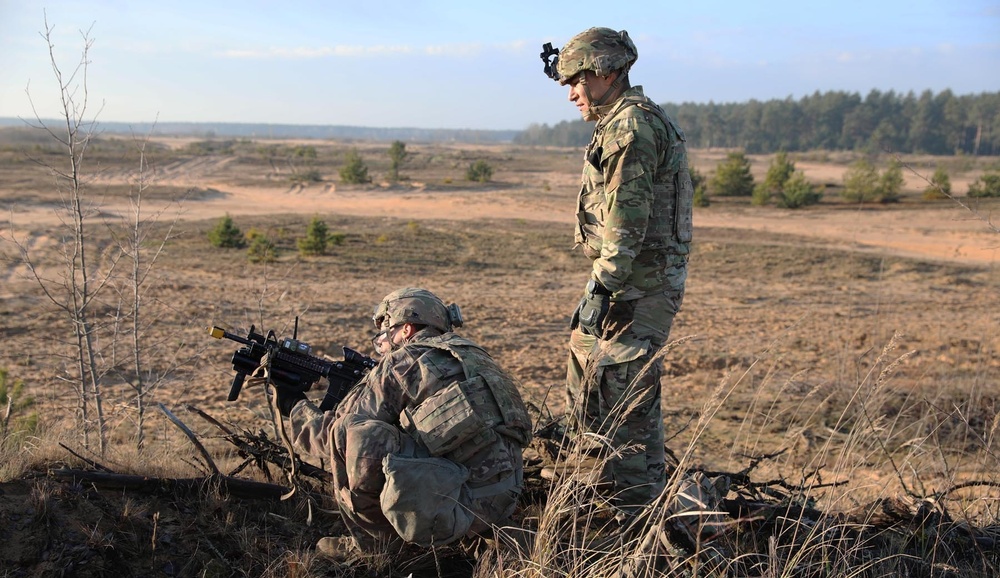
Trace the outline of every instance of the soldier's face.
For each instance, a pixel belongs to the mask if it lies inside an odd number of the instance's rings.
[[[568,98],[578,109],[585,120],[591,121],[597,119],[596,113],[591,110],[592,103],[589,97],[599,98],[607,92],[614,80],[614,76],[601,77],[588,70],[577,74],[568,82],[569,88]]]
[[[568,99],[577,107],[584,119],[586,119],[588,114],[590,103],[585,87],[585,83],[582,81],[585,73],[581,73],[574,76],[568,83],[569,89]]]
[[[373,346],[379,355],[387,355],[396,346],[404,343],[406,339],[413,331],[407,329],[407,324],[403,324],[381,330],[372,340]]]

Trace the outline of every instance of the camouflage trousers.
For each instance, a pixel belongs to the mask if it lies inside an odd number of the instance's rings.
[[[608,438],[621,455],[608,460],[614,483],[614,499],[622,508],[649,503],[661,493],[665,484],[664,431],[661,404],[661,364],[657,354],[668,338],[674,315],[679,309],[683,296],[682,291],[636,299],[634,320],[623,331],[610,340],[599,339],[575,329],[571,334],[567,376],[567,399],[575,430],[593,432]]]

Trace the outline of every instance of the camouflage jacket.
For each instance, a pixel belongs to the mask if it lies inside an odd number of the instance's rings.
[[[427,328],[417,333],[413,340],[382,358],[361,383],[348,394],[335,411],[321,413],[311,402],[299,402],[293,409],[289,418],[293,443],[303,453],[329,460],[333,470],[338,501],[366,531],[374,533],[390,530],[380,506],[380,494],[386,481],[382,461],[390,454],[418,453],[443,456],[469,468],[468,488],[487,488],[515,475],[520,484],[522,463],[519,450],[514,456],[509,447],[526,446],[531,437],[530,420],[514,380],[497,365],[483,349],[453,333],[434,336]],[[429,405],[424,402],[458,383],[484,385],[468,388],[475,414],[489,427],[474,440],[457,445],[406,430],[411,418]],[[428,445],[445,452],[439,455],[428,449]]]
[[[683,276],[678,280],[677,268],[685,263],[691,239],[693,195],[684,135],[674,122],[637,86],[626,90],[618,100],[606,107],[608,111],[596,125],[591,142],[587,148],[578,203],[576,241],[593,261],[593,277],[612,292],[614,300],[630,300],[683,286]]]

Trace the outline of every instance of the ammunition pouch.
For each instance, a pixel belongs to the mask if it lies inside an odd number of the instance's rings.
[[[469,469],[448,459],[436,457],[420,458],[410,458],[390,453],[382,460],[386,483],[380,495],[380,504],[383,514],[404,541],[426,547],[449,544],[467,534],[474,521],[473,513],[468,509],[469,497],[465,484],[469,476]]]
[[[480,375],[461,382],[455,382],[434,394],[413,409],[404,409],[400,415],[400,424],[406,432],[422,443],[432,456],[441,456],[462,464],[480,451],[496,442],[497,435],[493,428],[504,421],[490,387]]]

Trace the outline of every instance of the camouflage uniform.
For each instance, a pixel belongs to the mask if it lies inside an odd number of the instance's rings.
[[[375,542],[392,543],[402,540],[425,546],[445,544],[504,521],[512,514],[523,486],[522,447],[530,441],[530,421],[514,381],[477,345],[451,332],[443,333],[432,327],[425,327],[403,346],[392,351],[352,390],[335,411],[321,413],[311,402],[298,402],[289,417],[294,445],[304,453],[329,460],[332,465],[338,504],[361,548],[372,547]],[[462,419],[468,427],[459,427],[464,433],[449,436],[443,430],[457,431],[453,425]],[[462,391],[459,404],[454,403],[456,387]]]
[[[683,132],[638,86],[628,88],[613,102],[597,107],[598,121],[586,153],[577,211],[576,241],[593,263],[591,276],[612,294],[602,336],[595,337],[575,328],[571,334],[567,381],[568,402],[574,410],[577,426],[610,436],[616,447],[639,446],[639,450],[610,463],[619,502],[623,505],[645,504],[660,494],[665,482],[659,350],[667,341],[674,317],[683,300],[692,227],[693,193]],[[560,66],[581,66],[578,61]]]

